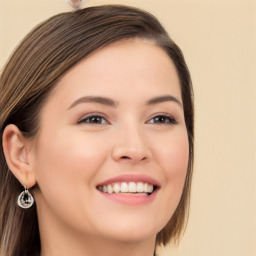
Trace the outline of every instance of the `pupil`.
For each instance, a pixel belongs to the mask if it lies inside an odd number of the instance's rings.
[[[162,122],[160,123],[165,122],[165,117],[161,116],[160,117],[156,117],[156,122]]]
[[[91,120],[93,123],[101,123],[101,118],[99,117],[92,117]]]

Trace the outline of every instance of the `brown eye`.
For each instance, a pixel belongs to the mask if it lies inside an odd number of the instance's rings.
[[[85,123],[92,124],[100,125],[103,124],[108,124],[108,123],[104,117],[96,115],[91,115],[93,116],[89,116],[85,118],[84,118],[77,123],[80,124]]]
[[[177,123],[175,119],[171,116],[167,115],[159,115],[157,116],[156,116],[151,119],[150,119],[148,123],[157,124],[175,124]]]

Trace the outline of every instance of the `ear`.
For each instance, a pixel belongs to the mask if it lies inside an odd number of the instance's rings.
[[[9,168],[14,175],[19,181],[22,185],[28,188],[33,187],[36,183],[35,176],[32,167],[31,158],[29,157],[32,147],[32,142],[25,138],[20,131],[17,126],[11,124],[5,127],[3,134],[3,148],[6,161]]]

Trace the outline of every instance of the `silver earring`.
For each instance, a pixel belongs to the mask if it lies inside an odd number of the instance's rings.
[[[33,204],[34,203],[34,199],[33,197],[26,187],[25,186],[25,190],[22,192],[20,194],[17,201],[18,206],[19,206],[24,209],[30,208]]]

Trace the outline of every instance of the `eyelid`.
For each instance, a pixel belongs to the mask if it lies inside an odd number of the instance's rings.
[[[104,113],[98,112],[93,112],[83,115],[77,122],[77,124],[81,124],[98,125],[106,125],[111,124],[108,119],[108,118]],[[169,125],[174,125],[178,123],[175,117],[172,115],[168,113],[159,112],[161,113],[156,113],[149,118],[145,123],[154,124],[158,124],[162,125],[164,124]],[[105,120],[105,123],[100,123],[86,122],[86,118],[87,119],[93,117],[97,117],[101,118]],[[158,123],[154,122],[150,122],[157,117],[164,117],[171,120],[169,122],[165,122],[161,123],[161,122]]]
[[[178,123],[175,117],[172,115],[168,113],[157,113],[155,114],[149,118],[147,122],[145,123],[148,123],[153,119],[157,117],[165,117],[171,119],[170,122],[166,123],[162,123],[163,124],[167,124],[174,125]],[[154,124],[156,123],[151,123]],[[161,123],[157,123],[160,124],[161,124]]]
[[[98,112],[93,112],[82,116],[82,118],[80,118],[77,122],[77,124],[83,124],[98,125],[103,125],[110,124],[110,121],[109,123],[108,119],[105,114]],[[103,124],[96,124],[96,123],[94,124],[89,122],[85,122],[86,118],[87,119],[91,117],[99,117],[105,120],[107,122]]]

